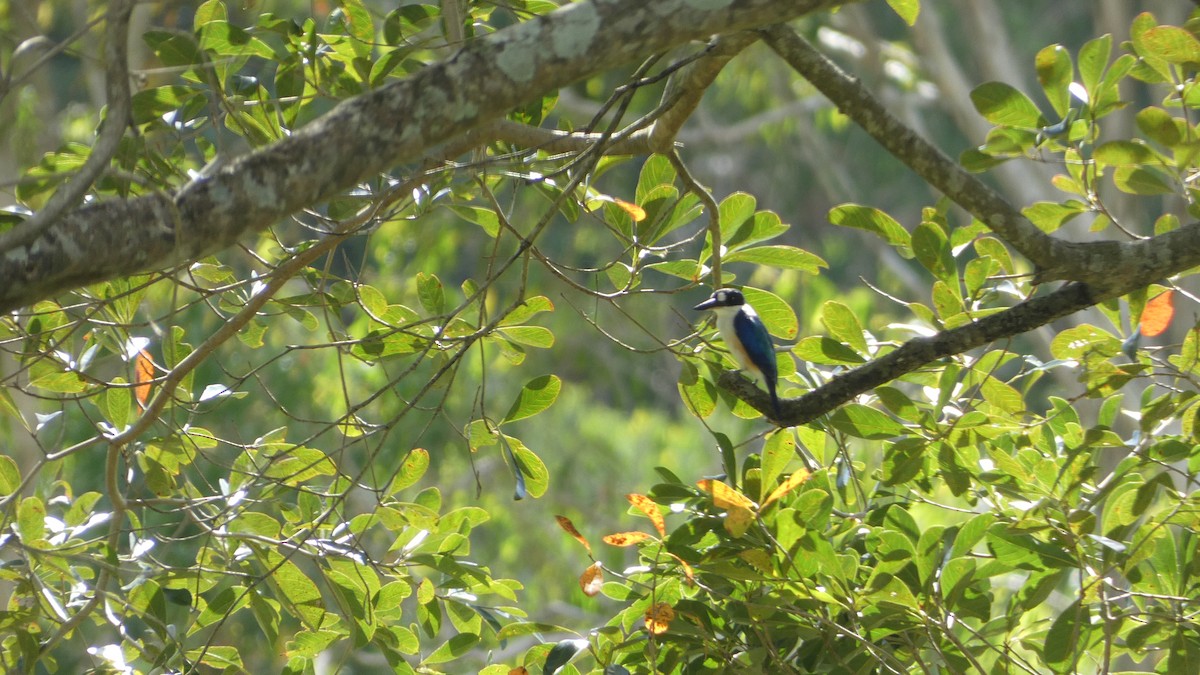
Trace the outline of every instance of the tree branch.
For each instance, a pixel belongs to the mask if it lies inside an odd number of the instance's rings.
[[[1006,200],[889,113],[885,107],[850,76],[787,26],[777,25],[762,31],[767,44],[898,159],[908,165],[912,170],[980,220],[1038,267],[1036,282],[1064,280],[1086,283],[1100,299],[1118,296],[1200,264],[1200,224],[1192,224],[1163,235],[1127,243],[1114,241],[1068,242],[1043,233]]]
[[[699,3],[687,0],[594,0],[574,3],[552,13],[477,39],[449,58],[402,79],[343,102],[326,115],[277,142],[250,153],[168,195],[160,193],[126,201],[104,202],[69,211],[28,244],[0,247],[0,312],[7,312],[73,287],[139,272],[165,268],[225,249],[247,233],[259,231],[300,209],[330,197],[373,174],[421,157],[423,152],[497,118],[521,104],[590,75],[664,51],[686,42],[763,26],[842,4],[846,0],[745,0],[723,3]]]
[[[106,73],[106,89],[107,109],[94,145],[82,167],[52,195],[44,207],[27,220],[11,230],[0,233],[0,252],[29,245],[54,224],[67,210],[76,206],[103,172],[116,152],[130,120],[131,98],[128,65],[128,31],[134,0],[113,0],[108,9],[104,53]]]
[[[912,339],[893,351],[864,365],[835,377],[823,385],[797,398],[780,400],[782,415],[776,422],[782,426],[796,426],[807,423],[852,400],[859,395],[916,370],[938,359],[962,353],[998,340],[1022,334],[1099,302],[1092,289],[1084,284],[1071,283],[1047,295],[1025,301],[1003,311],[954,329],[947,330],[933,336]],[[768,394],[734,371],[726,371],[719,377],[718,384],[766,415],[772,416],[772,405]]]

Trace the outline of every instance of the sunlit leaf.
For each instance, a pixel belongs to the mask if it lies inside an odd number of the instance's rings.
[[[636,508],[648,517],[661,537],[665,537],[666,533],[665,522],[657,503],[642,494],[631,493],[626,495],[627,500]]]
[[[155,376],[155,368],[152,359],[147,351],[143,349],[139,351],[135,361],[135,392],[136,400],[143,409],[149,397],[151,387],[151,383]]]
[[[762,320],[769,333],[784,339],[794,339],[798,332],[799,326],[795,312],[788,303],[778,296],[768,291],[746,286],[743,290],[746,302],[753,306]]]
[[[598,594],[603,583],[603,565],[598,561],[588,567],[580,577],[579,582],[582,592],[589,597],[594,597]]]
[[[561,528],[581,543],[590,554],[591,550],[590,544],[577,529],[571,520],[565,516],[559,515],[555,515],[555,519]]]
[[[976,87],[969,95],[978,112],[992,124],[1030,128],[1042,127],[1041,113],[1031,100],[1022,92],[1008,84],[997,82],[989,82]]]
[[[510,422],[531,417],[550,407],[556,400],[561,389],[561,379],[552,374],[535,378],[526,383],[506,414],[503,422]]]
[[[910,26],[914,25],[917,19],[920,8],[920,0],[888,0],[889,6]]]
[[[656,636],[664,633],[669,629],[671,624],[675,617],[675,611],[668,603],[656,603],[646,610],[644,622],[646,628],[649,633]]]
[[[911,238],[908,232],[893,218],[881,210],[856,204],[843,204],[831,209],[829,216],[830,222],[836,225],[861,229],[875,233],[900,251],[902,255],[911,256],[910,244]]]
[[[1147,302],[1142,312],[1140,322],[1140,333],[1147,337],[1153,337],[1161,334],[1169,327],[1175,312],[1173,290],[1166,290]]]
[[[437,316],[445,313],[445,294],[443,284],[435,274],[418,273],[416,279],[419,301],[427,313],[432,316]]]
[[[812,476],[806,469],[799,469],[773,490],[768,497],[764,500],[761,508],[764,510],[770,505],[788,494],[807,481]]]
[[[627,532],[615,533],[603,536],[602,541],[613,546],[626,547],[638,544],[651,538],[650,534],[638,531],[631,531]]]
[[[741,508],[752,509],[756,507],[754,502],[732,487],[721,481],[714,479],[702,479],[696,482],[700,489],[712,495],[714,504],[720,508]]]

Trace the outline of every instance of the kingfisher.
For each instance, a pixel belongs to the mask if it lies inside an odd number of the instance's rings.
[[[716,314],[716,321],[719,333],[740,368],[756,379],[761,379],[765,384],[770,395],[775,416],[780,417],[779,401],[777,395],[777,367],[773,345],[765,325],[751,305],[747,304],[743,295],[738,289],[726,288],[716,290],[709,299],[695,306],[695,310],[713,310]]]

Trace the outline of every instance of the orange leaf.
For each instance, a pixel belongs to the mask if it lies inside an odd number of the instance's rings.
[[[512,669],[508,672],[508,675],[528,675],[528,670],[522,666],[517,667]]]
[[[622,209],[636,222],[642,222],[647,216],[646,210],[636,204],[625,201],[614,197],[612,202]]]
[[[589,597],[595,597],[600,591],[603,581],[603,572],[601,563],[598,561],[588,567],[578,580],[582,591]]]
[[[649,498],[643,495],[632,493],[626,495],[627,500],[635,507],[647,516],[652,522],[660,537],[665,537],[665,522],[657,504]]]
[[[698,486],[703,490],[712,494],[714,504],[721,508],[732,508],[753,509],[755,506],[754,502],[730,486],[718,480],[704,479],[697,482]]]
[[[638,531],[616,533],[604,536],[601,540],[610,545],[622,547],[632,546],[651,538],[651,535]]]
[[[555,518],[561,528],[571,535],[585,547],[590,555],[591,549],[589,542],[581,535],[573,524],[571,520],[564,516],[556,514]]]
[[[762,505],[764,511],[769,505],[787,494],[808,480],[811,474],[805,469],[799,469],[786,480],[772,491]]]
[[[134,386],[135,397],[140,406],[144,409],[150,393],[151,387],[151,383],[155,376],[155,368],[151,357],[145,349],[141,349],[138,354],[135,361],[135,388]]]
[[[1140,320],[1140,329],[1143,336],[1153,337],[1161,334],[1168,328],[1173,318],[1175,310],[1173,303],[1174,291],[1167,290],[1148,301],[1143,311]]]
[[[669,628],[670,624],[675,618],[675,613],[671,606],[666,603],[656,603],[649,608],[645,614],[645,625],[647,630],[653,635],[660,635],[666,632]]]

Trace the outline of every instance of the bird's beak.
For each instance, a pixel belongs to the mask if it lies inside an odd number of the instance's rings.
[[[697,305],[692,309],[696,310],[705,310],[710,309],[716,306],[717,302],[716,298],[711,297],[703,302]]]

